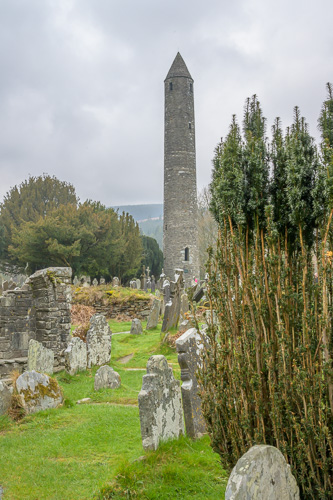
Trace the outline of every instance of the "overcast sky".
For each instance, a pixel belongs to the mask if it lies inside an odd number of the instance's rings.
[[[236,113],[241,123],[245,98],[257,93],[270,128],[275,117],[280,115],[284,128],[292,122],[294,105],[298,105],[309,123],[311,133],[318,138],[317,121],[322,103],[326,96],[325,83],[333,80],[333,0],[82,0],[0,0],[0,202],[9,189],[32,175],[37,176],[44,172],[73,183],[81,200],[89,199],[98,200],[107,205],[163,202],[163,178],[164,80],[176,54],[180,51],[194,80],[198,190],[210,183],[211,164],[216,144],[227,133],[232,114]]]

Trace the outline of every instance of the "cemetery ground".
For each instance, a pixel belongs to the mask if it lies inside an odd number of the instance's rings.
[[[123,332],[112,336],[111,366],[120,374],[122,383],[119,389],[104,389],[94,392],[94,377],[97,367],[72,376],[63,371],[55,375],[63,390],[65,403],[62,407],[28,416],[16,423],[5,417],[0,417],[0,485],[4,491],[3,500],[44,499],[115,499],[120,498],[155,499],[223,499],[228,476],[221,468],[218,455],[211,450],[208,435],[197,441],[184,437],[178,440],[162,443],[156,452],[145,452],[142,447],[137,400],[148,358],[154,354],[163,354],[171,365],[176,379],[181,378],[175,349],[160,343],[160,326],[156,329],[136,336]],[[113,333],[130,331],[130,323],[111,320],[110,325]],[[91,398],[87,403],[77,404],[82,398]]]

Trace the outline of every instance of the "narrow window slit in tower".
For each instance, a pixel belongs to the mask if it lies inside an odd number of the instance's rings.
[[[191,129],[191,123],[189,121],[189,129]]]
[[[194,84],[190,83],[190,91],[193,92],[193,85]]]
[[[188,261],[189,261],[189,249],[187,246],[185,249],[185,259],[183,260]]]
[[[169,84],[169,90],[172,91],[173,89],[173,84],[171,81]]]

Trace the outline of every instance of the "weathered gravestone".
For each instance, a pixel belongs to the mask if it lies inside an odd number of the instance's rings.
[[[89,369],[93,365],[100,366],[109,363],[111,358],[111,342],[112,334],[108,323],[104,315],[100,314],[94,314],[90,320],[90,325],[86,336],[87,354],[87,366]]]
[[[80,281],[76,275],[73,280],[73,285],[76,286],[81,283],[80,282]]]
[[[92,282],[92,284],[94,287],[98,286],[98,281],[95,277]]]
[[[141,287],[141,283],[140,279],[136,279],[136,287],[139,291]]]
[[[106,282],[104,277],[101,277],[100,280],[100,285],[105,285]]]
[[[156,450],[160,441],[177,438],[184,433],[184,427],[182,409],[180,388],[179,381],[175,380],[171,369],[168,365],[166,358],[161,355],[155,355],[148,360],[147,367],[147,374],[143,376],[143,381],[142,388],[138,396],[140,419],[142,442],[144,449]]]
[[[159,316],[161,307],[161,301],[158,299],[154,299],[153,303],[147,322],[146,330],[148,330],[156,328],[159,320]]]
[[[11,391],[9,387],[3,382],[0,381],[0,415],[4,415],[7,411],[10,406],[11,400]]]
[[[7,291],[8,289],[9,284],[8,281],[5,280],[2,285],[2,287],[3,291]]]
[[[135,335],[141,335],[143,332],[142,325],[139,319],[136,318],[132,320],[131,328],[130,333],[130,334]]]
[[[151,293],[155,293],[156,287],[155,277],[153,275],[151,278]]]
[[[120,281],[118,277],[113,277],[112,282],[112,287],[118,287],[120,283]]]
[[[57,381],[45,374],[34,371],[27,371],[18,377],[15,384],[17,393],[21,396],[21,400],[26,413],[29,414],[43,410],[57,407],[63,400],[61,389]]]
[[[65,368],[67,372],[71,375],[75,375],[78,371],[85,371],[87,368],[87,348],[86,343],[77,337],[73,337],[69,344],[64,353],[65,359]]]
[[[201,399],[198,393],[198,385],[196,373],[200,362],[200,351],[202,348],[202,338],[195,328],[191,328],[176,340],[176,347],[178,354],[178,360],[181,370],[181,379],[183,383],[181,387],[182,399],[185,421],[187,435],[194,439],[201,437],[206,431],[206,427],[201,408]]]
[[[180,301],[181,293],[183,286],[184,282],[183,275],[183,270],[177,269],[176,268],[175,281],[170,283],[170,287],[172,291],[171,299],[165,304],[164,316],[162,325],[161,332],[166,332],[173,327],[177,327],[180,315]]]
[[[181,295],[180,308],[180,316],[181,320],[184,320],[185,318],[185,313],[186,313],[190,310],[189,303],[188,295],[186,293],[182,293]]]
[[[114,389],[120,387],[121,383],[120,375],[115,371],[114,371],[112,367],[106,365],[100,367],[96,373],[94,381],[94,387],[95,391],[96,391],[102,388],[109,388]]]
[[[255,445],[239,459],[236,465],[232,471],[228,481],[225,496],[225,500],[242,500],[246,499],[257,500],[299,500],[299,489],[295,479],[290,470],[290,466],[286,462],[281,452],[276,447],[265,445]]]
[[[29,342],[27,370],[30,371],[34,370],[38,372],[52,374],[54,366],[54,354],[52,350],[45,347],[39,342],[35,340],[31,339]]]

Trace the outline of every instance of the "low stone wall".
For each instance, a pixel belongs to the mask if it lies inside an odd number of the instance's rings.
[[[70,268],[48,268],[37,272],[28,278],[22,288],[4,292],[0,299],[0,378],[4,378],[13,370],[23,371],[26,367],[29,339],[35,339],[54,352],[56,367],[61,362],[62,353],[66,346],[71,324],[70,312],[71,308],[71,276],[72,272]]]
[[[101,302],[97,302],[93,304],[93,306],[97,313],[103,314],[108,318],[115,318],[120,315],[125,315],[131,318],[138,318],[143,320],[148,318],[152,303],[152,299],[144,299],[146,300],[141,300],[126,302],[120,302],[118,303],[105,305]]]

